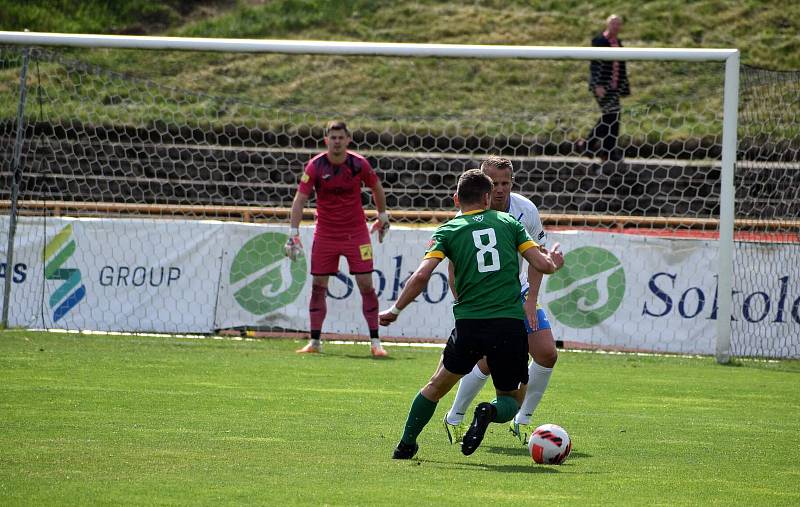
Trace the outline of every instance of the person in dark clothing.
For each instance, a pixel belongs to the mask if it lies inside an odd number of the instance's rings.
[[[599,157],[602,162],[622,160],[622,153],[617,148],[617,141],[619,136],[621,107],[620,98],[631,95],[626,69],[625,61],[592,60],[590,66],[589,89],[595,98],[601,110],[601,116],[593,128],[584,146],[587,155]],[[606,30],[592,39],[592,47],[622,47],[622,41],[617,37],[622,25],[622,17],[612,14],[607,19]]]

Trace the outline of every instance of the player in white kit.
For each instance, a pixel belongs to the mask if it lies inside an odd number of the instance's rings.
[[[530,426],[532,415],[539,403],[548,384],[558,356],[554,338],[550,328],[550,324],[543,309],[538,306],[537,322],[524,322],[528,333],[529,352],[532,358],[529,367],[529,380],[524,400],[518,412],[510,423],[510,432],[525,445],[531,431]],[[506,212],[522,223],[533,240],[544,248],[546,241],[546,236],[537,207],[528,199],[519,194],[511,192],[513,177],[513,166],[510,160],[492,156],[482,163],[481,168],[492,180],[494,184],[490,206],[493,210]],[[461,379],[454,402],[444,419],[444,425],[451,443],[460,442],[466,429],[463,419],[468,407],[485,384],[490,373],[486,360],[482,359],[471,372]],[[522,288],[520,304],[530,297],[537,298],[543,275],[539,272],[534,280],[527,280],[527,264],[520,268],[520,280]],[[521,264],[526,262],[520,258]]]

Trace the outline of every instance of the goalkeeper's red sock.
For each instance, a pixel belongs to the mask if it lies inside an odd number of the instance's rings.
[[[379,302],[374,287],[365,292],[361,292],[362,300],[362,311],[367,323],[372,337],[373,331],[377,339],[377,331],[379,328],[378,316],[379,310]]]
[[[326,301],[327,287],[316,285],[312,285],[311,295],[309,305],[310,327],[311,331],[316,331],[321,330],[327,311]]]

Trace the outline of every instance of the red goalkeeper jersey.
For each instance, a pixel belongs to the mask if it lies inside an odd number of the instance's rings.
[[[341,238],[345,235],[360,233],[366,228],[366,220],[361,201],[361,186],[373,187],[378,180],[375,171],[364,157],[348,150],[343,164],[335,165],[330,162],[326,152],[316,156],[307,163],[299,187],[299,191],[310,196],[313,189],[316,193],[316,224],[315,235]]]

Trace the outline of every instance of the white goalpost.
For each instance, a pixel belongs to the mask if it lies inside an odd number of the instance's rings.
[[[100,263],[96,276],[72,272],[66,255],[58,256],[81,235],[66,222],[55,237],[35,219],[56,220],[53,209],[65,210],[63,216],[91,216],[93,221],[105,215],[125,219],[152,218],[153,212],[144,207],[161,204],[160,219],[148,222],[146,228],[163,228],[164,237],[174,236],[167,219],[183,214],[193,218],[219,219],[220,209],[229,214],[222,219],[245,222],[253,214],[274,214],[263,222],[274,222],[274,233],[278,236],[285,214],[280,209],[285,207],[303,163],[309,155],[319,150],[314,129],[320,126],[320,119],[292,110],[268,125],[237,129],[213,125],[213,117],[207,122],[202,111],[213,101],[216,115],[229,114],[234,109],[245,116],[252,110],[254,122],[264,111],[252,103],[227,101],[193,93],[182,95],[172,87],[159,88],[145,77],[136,79],[129,89],[102,101],[103,109],[90,105],[73,113],[50,112],[59,121],[43,121],[34,119],[37,109],[46,117],[49,106],[52,111],[57,111],[59,101],[55,92],[48,91],[47,86],[60,82],[79,82],[82,94],[90,87],[90,79],[78,75],[62,78],[66,71],[55,71],[60,56],[45,56],[42,65],[46,73],[49,67],[54,67],[52,76],[34,83],[31,67],[27,67],[27,113],[13,119],[8,112],[4,136],[12,143],[16,136],[25,137],[25,133],[43,136],[36,141],[30,139],[17,140],[18,149],[24,150],[21,159],[13,168],[10,163],[2,169],[11,185],[20,185],[25,173],[19,174],[25,164],[46,183],[35,192],[23,184],[17,193],[0,196],[9,206],[1,210],[5,217],[4,228],[9,243],[2,260],[5,263],[3,323],[5,326],[57,327],[66,325],[63,318],[57,324],[52,319],[58,309],[76,304],[78,288],[90,283],[100,284],[93,291],[107,293],[113,288],[166,287],[184,281],[188,268],[117,262]],[[715,267],[717,285],[712,304],[710,290],[701,290],[690,285],[680,296],[677,288],[674,296],[665,294],[665,287],[674,287],[677,275],[666,269],[638,280],[648,296],[655,296],[649,305],[638,300],[632,304],[647,316],[671,311],[679,321],[697,321],[707,313],[713,316],[705,320],[714,320],[713,353],[720,364],[729,362],[732,355],[732,318],[735,320],[734,295],[735,291],[734,256],[735,256],[737,121],[740,101],[740,52],[735,49],[528,47],[527,46],[450,45],[450,44],[366,43],[366,42],[292,41],[91,35],[88,34],[55,34],[56,33],[0,32],[0,44],[11,48],[86,48],[87,49],[166,51],[221,52],[221,53],[278,54],[279,55],[324,55],[333,57],[387,58],[395,63],[405,59],[467,59],[480,61],[578,61],[582,66],[592,60],[623,60],[628,62],[716,62],[723,70],[721,125],[699,133],[698,138],[712,137],[721,131],[719,161],[710,156],[709,167],[719,168],[719,179],[713,182],[713,196],[702,196],[703,190],[685,190],[685,202],[676,201],[666,194],[650,201],[655,208],[634,202],[652,188],[666,188],[655,175],[664,172],[664,182],[682,165],[701,166],[705,162],[693,160],[692,154],[675,156],[675,163],[639,161],[643,153],[670,150],[670,139],[660,133],[658,119],[652,120],[645,108],[632,111],[622,125],[642,125],[643,132],[641,145],[631,140],[627,150],[638,170],[611,176],[601,184],[597,178],[590,189],[586,178],[573,176],[590,164],[576,158],[574,153],[563,152],[563,145],[574,137],[581,126],[564,123],[571,113],[552,118],[556,113],[531,111],[530,117],[539,114],[547,120],[542,120],[543,129],[550,125],[564,137],[546,133],[530,137],[523,127],[500,133],[502,125],[487,127],[480,136],[466,119],[454,127],[444,119],[450,113],[444,110],[441,118],[424,118],[424,128],[415,129],[406,125],[414,120],[370,118],[364,122],[377,126],[355,138],[357,151],[367,151],[379,170],[387,175],[387,194],[395,189],[393,215],[402,223],[403,211],[429,212],[429,216],[440,221],[445,215],[438,215],[454,174],[471,161],[504,149],[520,168],[542,168],[556,182],[547,187],[541,203],[534,196],[528,195],[538,206],[549,224],[579,238],[581,233],[568,232],[572,224],[586,227],[605,224],[611,214],[618,223],[635,223],[635,218],[653,225],[657,219],[668,225],[674,217],[677,228],[686,228],[705,219],[712,234],[699,239],[711,245],[715,258],[708,263]],[[261,316],[254,323],[279,329],[303,329],[289,323],[305,319],[302,286],[290,289],[299,294],[295,316],[286,307],[274,309],[267,303],[260,305],[240,303],[248,291],[264,295],[274,280],[246,289],[251,282],[266,272],[244,268],[238,275],[235,266],[247,256],[267,248],[278,237],[262,236],[243,241],[245,245],[238,252],[206,251],[208,258],[220,259],[212,264],[215,271],[209,283],[213,294],[202,302],[214,311],[202,325],[215,330],[227,321],[218,314],[227,290],[246,310],[258,313]],[[168,179],[171,183],[202,179],[209,186],[212,182],[222,195],[238,196],[223,207],[220,200],[207,197],[208,190],[191,191],[193,183],[186,183],[179,199],[161,201],[144,191],[134,189],[133,177],[123,174],[123,168],[129,165],[114,158],[126,150],[147,151],[150,160],[158,159],[160,164],[173,152],[177,160],[191,164],[202,159],[202,163],[208,165],[208,172],[189,177],[182,172],[159,177],[158,170],[149,171],[142,154],[137,154],[137,176],[139,185],[145,180],[155,195]],[[604,328],[599,323],[592,333],[606,333],[609,338],[604,343],[630,350],[694,351],[691,335],[683,345],[660,347],[640,344],[629,336],[668,336],[656,319],[651,319],[645,328],[621,321],[618,328]],[[23,295],[22,284],[14,285],[14,267],[19,261],[21,252],[33,244],[43,246],[42,276],[34,276],[28,267],[27,280],[36,280],[44,288],[53,280],[71,281],[69,289],[62,290],[57,297],[51,293]],[[192,112],[187,121],[179,120],[173,124],[148,118],[137,122],[125,118],[102,118],[105,110],[118,104],[120,112],[143,110],[143,117],[157,112],[156,104],[174,99],[180,105],[189,103]],[[580,213],[580,206],[563,210],[556,203],[566,201],[568,192],[583,192],[587,199],[604,200],[612,187],[631,189],[623,197],[622,211],[613,211],[611,205],[605,208],[591,208],[590,213]],[[91,131],[91,139],[106,140],[111,147],[75,162],[70,175],[52,172],[52,168],[75,150],[73,146],[82,135],[69,130]],[[391,300],[392,289],[403,283],[405,257],[386,251],[387,266],[377,275],[385,287],[381,304]],[[287,142],[292,145],[278,156],[260,150],[256,142],[247,155],[238,154],[232,136],[243,138],[248,147],[254,131],[265,145],[273,136],[296,139]],[[24,105],[26,98],[8,82],[12,75],[19,76],[19,68],[29,64],[23,62],[20,52],[6,59],[17,62],[8,66],[3,78],[9,97]],[[153,308],[152,313],[169,321],[175,314],[199,305],[191,300],[187,291],[183,295],[187,300],[169,309]],[[106,165],[105,177],[93,183],[75,167],[84,164]],[[545,182],[520,174],[517,181],[521,182],[524,194],[544,188]],[[712,216],[691,210],[691,200],[700,198],[718,201],[711,204]],[[759,296],[748,296],[744,304],[747,321],[756,321]],[[269,176],[258,172],[258,165],[273,164],[282,169],[285,176]],[[93,188],[101,188],[120,196],[115,204],[91,193]],[[33,151],[26,155],[25,149],[45,146],[53,155],[37,161]],[[632,249],[655,245],[664,251],[672,247],[654,238],[635,245]],[[527,152],[519,148],[531,139],[543,139],[541,148]],[[401,226],[395,233],[398,241],[407,234],[409,242],[416,241],[415,229],[404,230]],[[69,187],[74,195],[68,195],[65,189],[58,199],[53,192],[47,193],[47,185]],[[145,148],[140,144],[125,146],[129,139],[137,136],[156,143]],[[438,146],[442,153],[434,156],[434,169],[425,169],[425,159]],[[240,168],[244,175],[252,166],[253,180],[237,180],[232,177]],[[133,241],[136,237],[145,241],[146,233],[138,229],[124,233]],[[124,74],[108,75],[109,88],[117,86],[117,80],[127,80]],[[30,305],[46,307],[44,321],[35,316]],[[180,332],[186,324],[183,321],[165,327],[166,331]],[[205,240],[210,241],[216,231],[190,233],[193,239],[206,235]],[[338,290],[343,294],[353,290],[343,276]],[[29,239],[13,238],[14,231],[29,231]],[[226,163],[238,164],[231,174],[218,161],[226,160]],[[452,132],[457,141],[442,141],[437,137]],[[432,301],[439,299],[438,287],[426,294]],[[765,315],[770,312],[770,298],[765,296],[763,307]],[[572,331],[566,326],[560,338],[568,340]],[[633,202],[635,212],[625,212],[625,202]],[[797,353],[794,344],[787,344],[789,357]],[[589,103],[585,117],[597,116]],[[85,328],[87,320],[77,321],[71,326]],[[215,222],[217,229],[228,226],[224,221]],[[285,277],[295,267],[283,266]],[[271,125],[282,125],[283,131],[273,131]],[[671,208],[683,210],[676,219]],[[260,186],[261,180],[270,178],[269,185]],[[147,304],[148,299],[140,295],[139,303]],[[588,328],[588,324],[575,324],[574,328]],[[108,127],[116,122],[128,127]],[[785,297],[790,308],[793,295]],[[610,279],[614,274],[613,266],[607,272]],[[584,331],[575,331],[575,336],[583,336]],[[341,111],[341,116],[348,118],[348,111]],[[677,260],[680,253],[668,253]],[[656,139],[648,146],[648,136]],[[85,192],[86,198],[73,197]],[[686,101],[691,116],[691,101]],[[206,143],[197,139],[215,139]],[[583,297],[601,297],[587,293]],[[224,95],[224,89],[213,94]],[[235,234],[248,234],[244,229]],[[440,174],[437,167],[446,167]],[[120,329],[132,326],[119,324]],[[651,231],[654,225],[643,227]],[[557,287],[549,289],[555,295]],[[415,251],[411,246],[408,255]],[[269,262],[279,262],[279,258]]]

